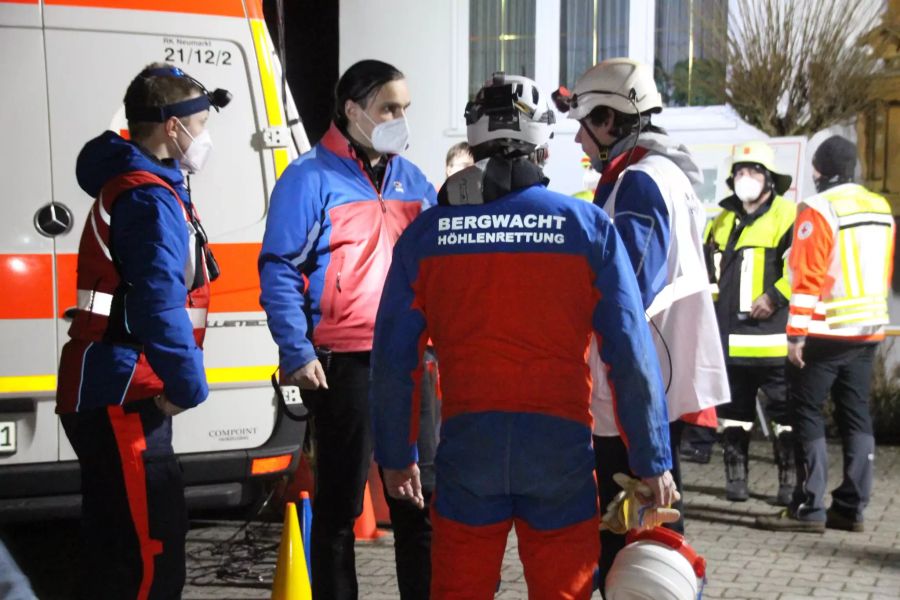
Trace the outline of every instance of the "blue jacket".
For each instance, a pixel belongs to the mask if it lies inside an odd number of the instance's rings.
[[[167,189],[157,186],[145,186],[122,193],[113,205],[110,224],[111,251],[117,263],[120,276],[130,287],[125,298],[125,327],[141,343],[148,362],[163,384],[170,402],[189,409],[206,399],[208,390],[203,364],[202,351],[195,342],[192,325],[185,308],[187,293],[185,266],[188,260],[189,236],[182,208]],[[60,380],[61,396],[72,400],[61,400],[58,412],[79,411],[123,402],[140,353],[132,346],[100,342],[79,345],[80,340],[71,340],[63,351]],[[76,174],[80,186],[90,196],[96,198],[105,184],[115,176],[132,171],[147,171],[163,179],[176,190],[186,207],[190,208],[190,200],[177,162],[161,162],[113,132],[106,132],[86,144],[78,156]]]
[[[586,450],[590,445],[590,376],[586,359],[591,333],[595,333],[617,397],[616,411],[634,471],[643,476],[658,475],[670,467],[667,414],[658,363],[628,255],[610,219],[597,207],[533,185],[483,205],[433,207],[408,227],[398,242],[379,308],[372,359],[371,405],[377,462],[386,468],[402,468],[414,461],[422,349],[429,335],[441,362],[442,417],[441,451],[453,445],[453,434],[469,428],[455,426],[474,415],[523,414],[522,423],[531,423],[534,439],[549,440],[551,431],[580,432]],[[470,454],[468,462],[476,465],[489,459],[477,445],[461,452]],[[550,470],[566,468],[562,465],[542,465]]]
[[[314,344],[338,352],[367,351],[371,349],[376,311],[395,242],[407,225],[426,207],[435,204],[436,195],[433,187],[418,168],[401,156],[390,156],[380,191],[376,190],[349,142],[336,126],[332,126],[321,141],[286,169],[273,191],[259,263],[261,290],[260,302],[267,314],[270,331],[279,348],[281,372],[287,374],[315,359]]]

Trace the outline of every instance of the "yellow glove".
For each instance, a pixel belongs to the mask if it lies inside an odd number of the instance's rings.
[[[667,507],[657,507],[651,501],[647,503],[646,498],[652,498],[652,492],[649,487],[638,479],[633,478],[621,473],[613,474],[613,480],[623,488],[607,506],[606,512],[601,519],[600,530],[608,530],[614,533],[622,535],[633,529],[637,531],[651,529],[663,524],[677,521],[680,517],[680,511]]]

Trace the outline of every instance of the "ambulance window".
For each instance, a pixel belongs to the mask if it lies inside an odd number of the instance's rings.
[[[271,171],[271,158],[252,141],[266,124],[265,108],[260,91],[260,81],[253,81],[244,47],[229,39],[248,41],[246,20],[228,19],[235,23],[216,27],[217,39],[110,32],[47,29],[46,40],[52,140],[54,188],[58,199],[72,206],[79,222],[83,222],[91,201],[78,187],[74,175],[75,158],[85,142],[107,129],[126,130],[121,100],[130,81],[148,62],[161,61],[182,69],[210,89],[221,88],[229,90],[234,98],[220,113],[211,112],[208,127],[215,148],[202,172],[191,177],[192,194],[211,239],[215,241],[257,224],[264,219],[267,197],[267,170]],[[69,236],[73,252],[78,236]]]

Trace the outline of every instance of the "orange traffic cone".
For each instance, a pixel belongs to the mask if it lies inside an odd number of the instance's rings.
[[[357,541],[368,541],[375,540],[385,535],[385,532],[378,530],[374,512],[373,504],[368,483],[366,483],[364,495],[363,510],[362,514],[356,520],[354,526],[354,534]]]
[[[271,600],[311,600],[312,596],[310,586],[310,582],[299,525],[298,517],[295,503],[290,502],[285,505],[285,517],[272,591]]]

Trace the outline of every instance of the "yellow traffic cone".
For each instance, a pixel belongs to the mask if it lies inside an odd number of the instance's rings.
[[[310,582],[299,525],[298,517],[295,503],[291,502],[285,505],[285,517],[272,591],[271,600],[311,600],[312,596],[310,586]]]

